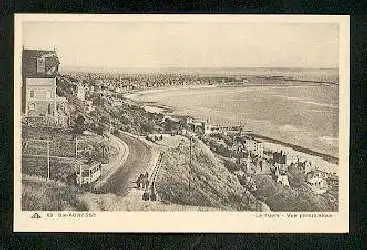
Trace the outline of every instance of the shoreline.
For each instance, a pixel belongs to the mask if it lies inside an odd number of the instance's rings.
[[[339,158],[328,154],[321,153],[305,147],[290,143],[282,141],[266,136],[259,134],[253,133],[249,133],[250,136],[252,136],[257,139],[263,140],[270,143],[280,145],[288,148],[292,148],[295,152],[298,152],[317,157],[321,158],[324,161],[333,164],[338,165],[339,163]]]
[[[134,90],[129,93],[123,94],[123,96],[129,99],[133,96],[138,95],[144,95],[144,94],[157,92],[187,89],[214,88],[219,88],[226,87],[224,88],[237,87],[293,87],[301,87],[316,86],[323,85],[332,87],[339,86],[339,83],[329,82],[318,81],[306,80],[280,79],[275,78],[267,79],[266,76],[259,76],[256,78],[261,79],[270,82],[268,83],[261,82],[255,83],[241,83],[219,84],[214,84],[192,85],[181,85],[169,86],[149,87],[144,89],[140,89]],[[285,82],[287,83],[280,83]]]
[[[147,109],[153,108],[155,113],[160,113],[164,115],[170,115],[177,118],[190,117],[196,120],[196,117],[189,115],[184,115],[174,114],[175,108],[155,102],[149,101],[148,102],[135,100],[133,96],[145,95],[143,94],[165,91],[185,89],[192,88],[204,88],[221,87],[223,86],[210,85],[205,86],[207,87],[200,86],[188,87],[190,86],[176,87],[167,87],[155,89],[138,91],[124,96],[124,97],[138,105],[142,105],[148,113]],[[251,132],[247,134],[261,141],[281,146],[282,147],[290,148],[296,152],[297,152],[316,157],[328,163],[333,164],[338,166],[339,162],[339,157],[334,156],[329,154],[321,153],[309,148],[287,142],[279,140],[274,138],[257,133]],[[248,84],[246,85],[237,85],[233,86],[227,85],[222,87],[241,87],[264,86],[270,86],[270,85],[252,84],[253,85]],[[289,85],[277,84],[273,84],[272,86],[276,87],[283,86],[291,86]]]

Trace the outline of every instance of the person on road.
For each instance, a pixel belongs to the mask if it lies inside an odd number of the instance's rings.
[[[147,187],[143,195],[142,196],[142,200],[147,201],[149,201],[149,196],[148,187]]]
[[[137,180],[137,185],[139,189],[141,186],[143,186],[143,182],[142,184],[143,178],[143,174],[140,174]]]
[[[152,201],[156,201],[157,197],[155,191],[155,187],[154,182],[152,182],[150,190],[150,200]]]

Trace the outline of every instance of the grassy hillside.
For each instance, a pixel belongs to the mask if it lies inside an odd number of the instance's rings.
[[[24,176],[22,183],[22,209],[25,211],[87,211],[87,207],[86,204],[78,200],[75,196],[81,192],[76,188],[77,187],[65,185],[59,182],[51,181],[47,181],[41,178],[37,177]]]
[[[157,190],[161,199],[178,204],[198,206],[209,206],[237,210],[246,210],[251,211],[268,210],[267,206],[261,203],[245,188],[239,183],[238,179],[225,168],[220,160],[216,159],[207,146],[200,141],[193,142],[192,153],[192,163],[190,169],[189,158],[189,147],[188,143],[182,144],[176,148],[167,150],[162,159],[162,163],[157,180]],[[189,187],[189,179],[190,181],[190,190]]]

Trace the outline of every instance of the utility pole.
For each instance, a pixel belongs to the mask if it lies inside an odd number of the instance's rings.
[[[47,140],[47,179],[49,182],[50,178],[50,164],[49,149],[49,140]]]
[[[109,133],[111,134],[112,129],[111,120],[110,118],[109,120]]]
[[[80,163],[79,165],[79,184],[81,187],[82,183],[82,168]]]
[[[77,160],[78,152],[78,145],[77,136],[75,136],[75,157]]]
[[[192,159],[192,136],[190,136],[190,147],[189,162],[189,197],[191,197],[191,175]]]

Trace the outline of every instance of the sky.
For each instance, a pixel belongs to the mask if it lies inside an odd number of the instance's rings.
[[[61,63],[60,69],[73,66],[99,68],[148,68],[171,67],[330,67],[338,67],[338,42],[339,28],[338,24],[328,23],[250,23],[156,22],[25,22],[23,26],[23,46],[28,49],[51,49],[55,47]]]

